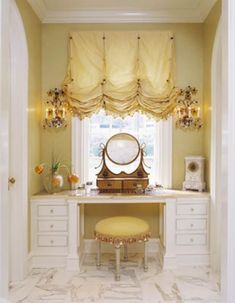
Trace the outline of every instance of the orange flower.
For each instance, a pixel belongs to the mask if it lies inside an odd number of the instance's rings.
[[[34,168],[34,169],[37,174],[42,174],[42,173],[44,170],[44,166],[40,164],[38,165]]]
[[[77,175],[73,174],[68,176],[68,181],[70,184],[74,184],[78,183],[79,179],[79,177]]]

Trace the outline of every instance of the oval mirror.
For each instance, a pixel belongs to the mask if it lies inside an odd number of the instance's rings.
[[[125,133],[121,133],[113,136],[109,139],[106,145],[106,153],[108,157],[113,163],[121,165],[126,165],[131,163],[135,160],[136,160],[140,152],[140,147],[139,143],[135,137],[129,134]]]

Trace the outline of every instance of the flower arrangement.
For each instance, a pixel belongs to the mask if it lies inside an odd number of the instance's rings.
[[[47,192],[52,193],[59,192],[61,189],[63,185],[63,176],[59,173],[63,170],[65,170],[67,174],[67,179],[72,188],[74,186],[79,182],[79,177],[75,174],[70,172],[69,168],[65,165],[58,161],[52,161],[52,163],[50,167],[47,163],[41,163],[35,166],[34,170],[36,174],[40,175],[44,175],[44,179],[43,180],[44,186]]]

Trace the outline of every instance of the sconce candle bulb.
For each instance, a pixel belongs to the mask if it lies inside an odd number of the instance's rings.
[[[48,108],[46,108],[45,113],[45,119],[48,119],[48,110],[49,112]]]
[[[198,107],[197,117],[200,118],[200,107]]]
[[[46,100],[45,118],[43,122],[43,128],[59,128],[66,127],[67,125],[67,118],[66,120],[67,115],[68,103],[65,97],[65,95],[64,91],[56,88],[52,89],[47,92],[48,98],[47,102]]]
[[[199,104],[197,100],[193,99],[193,96],[197,94],[197,89],[193,87],[189,86],[184,89],[181,89],[179,95],[178,103],[175,110],[176,120],[176,127],[181,129],[188,130],[199,130],[202,126],[202,120],[200,116],[200,107],[196,104]]]

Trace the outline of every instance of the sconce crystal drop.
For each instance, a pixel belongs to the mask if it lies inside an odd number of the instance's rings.
[[[197,89],[194,87],[189,86],[184,89],[180,89],[179,95],[180,99],[178,99],[177,105],[175,109],[176,122],[175,123],[177,128],[183,129],[186,130],[199,130],[202,126],[203,125],[202,120],[200,116],[200,108],[198,105],[198,101],[193,99],[193,96],[197,94]]]
[[[48,98],[46,102],[45,117],[43,123],[43,127],[44,129],[49,128],[59,128],[66,127],[67,125],[67,121],[68,103],[66,100],[64,91],[56,88],[52,89],[47,92]]]

